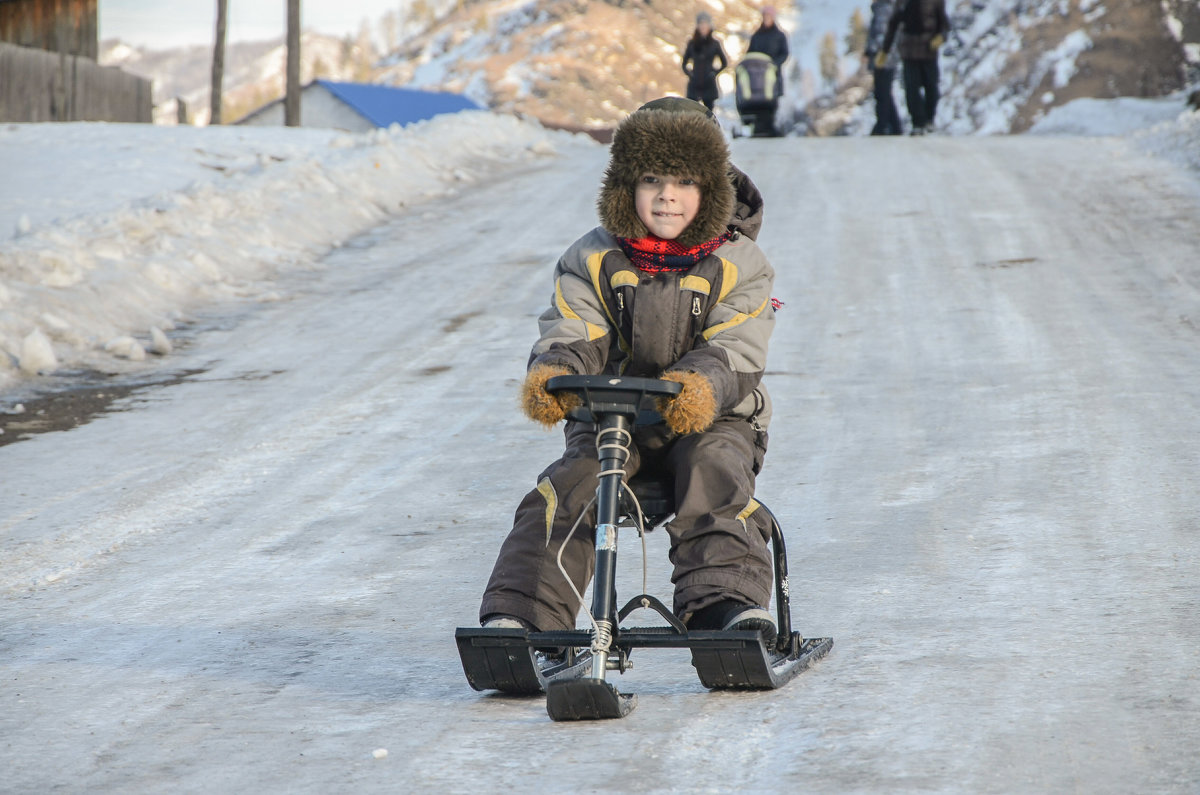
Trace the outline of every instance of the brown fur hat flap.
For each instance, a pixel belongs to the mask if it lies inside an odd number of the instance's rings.
[[[601,225],[614,236],[626,238],[644,238],[649,232],[637,215],[634,200],[634,192],[640,178],[647,173],[696,179],[701,191],[701,202],[696,218],[676,241],[689,248],[724,234],[734,209],[735,193],[729,176],[730,166],[728,147],[721,129],[706,115],[696,112],[644,108],[630,115],[618,126],[612,143],[610,161],[604,177],[597,204]]]

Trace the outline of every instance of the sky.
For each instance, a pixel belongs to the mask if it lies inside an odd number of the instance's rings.
[[[99,0],[100,39],[120,38],[128,43],[159,49],[191,44],[212,45],[215,32],[217,0]],[[357,32],[365,18],[374,24],[389,10],[400,10],[405,3],[400,0],[301,0],[301,22],[303,28],[338,35]],[[285,33],[286,0],[228,0],[227,43],[260,40],[282,37]]]

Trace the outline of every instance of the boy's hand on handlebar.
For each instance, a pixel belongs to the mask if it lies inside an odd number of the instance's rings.
[[[546,391],[545,387],[548,380],[555,376],[572,374],[571,370],[563,366],[542,364],[530,369],[521,390],[521,406],[527,417],[550,428],[565,418],[568,411],[582,404],[579,397],[573,394],[567,393],[557,396]]]
[[[681,383],[684,387],[679,394],[670,398],[659,398],[657,402],[659,412],[672,430],[679,434],[687,434],[701,432],[708,429],[716,418],[716,401],[713,389],[709,381],[701,374],[689,371],[669,371],[662,374],[661,379]]]

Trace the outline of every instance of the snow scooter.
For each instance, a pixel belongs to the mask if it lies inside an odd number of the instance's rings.
[[[742,123],[752,137],[770,136],[775,137],[780,135],[775,120],[779,102],[779,69],[765,53],[752,52],[747,54],[735,69],[736,105]]]
[[[636,696],[619,692],[606,678],[610,670],[623,673],[631,667],[629,657],[633,648],[688,648],[702,685],[710,689],[771,690],[782,686],[831,650],[833,638],[805,638],[791,628],[786,555],[781,527],[764,504],[757,504],[771,520],[778,636],[769,646],[758,631],[688,630],[660,600],[643,592],[617,611],[615,585],[618,527],[634,527],[642,537],[674,514],[671,484],[660,480],[623,480],[634,425],[660,422],[654,399],[679,394],[680,383],[646,378],[568,375],[551,378],[546,387],[549,392],[577,394],[583,404],[568,415],[573,419],[596,424],[600,468],[596,498],[595,557],[590,629],[531,631],[521,628],[457,628],[456,639],[466,678],[474,689],[533,695],[545,692],[547,713],[555,721],[622,718],[636,706]],[[651,609],[667,623],[663,626],[625,628],[619,625],[637,609]]]

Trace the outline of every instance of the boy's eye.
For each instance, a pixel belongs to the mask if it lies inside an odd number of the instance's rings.
[[[688,185],[688,186],[696,184],[696,180],[691,178],[682,178],[679,180],[679,184],[684,185]]]
[[[651,175],[644,175],[642,178],[642,182],[648,184],[654,184],[658,182],[658,177]]]

